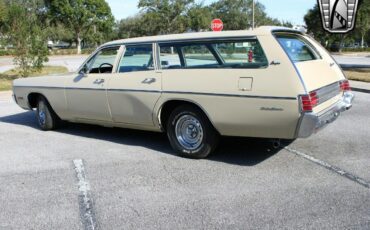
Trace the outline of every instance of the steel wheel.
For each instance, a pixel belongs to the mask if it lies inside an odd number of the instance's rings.
[[[59,118],[52,109],[48,102],[47,101],[43,96],[40,96],[38,100],[36,115],[39,126],[42,130],[52,130],[56,128],[58,124],[59,120]]]
[[[178,141],[180,145],[186,149],[190,150],[194,150],[198,148],[202,143],[203,139],[203,128],[199,120],[193,116],[191,115],[183,115],[177,120],[175,130],[176,136]]]
[[[167,135],[172,146],[175,151],[182,156],[192,158],[205,158],[216,149],[218,138],[218,134],[202,110],[192,105],[187,104],[179,106],[172,111],[168,120],[167,121]]]

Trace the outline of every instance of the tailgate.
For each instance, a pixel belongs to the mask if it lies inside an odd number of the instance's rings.
[[[306,88],[308,92],[316,92],[319,99],[318,105],[314,108],[314,112],[319,112],[325,109],[338,101],[341,97],[342,93],[339,82],[344,79],[344,77],[340,69],[335,64],[329,64],[323,60],[314,60],[316,61],[311,61],[296,63],[296,66],[301,76]]]

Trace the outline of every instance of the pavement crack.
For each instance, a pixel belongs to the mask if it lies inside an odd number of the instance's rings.
[[[183,185],[182,181],[178,179],[178,178],[174,176],[172,172],[171,172],[167,169],[166,162],[165,162],[162,160],[161,160],[164,171],[177,183],[181,185]]]
[[[370,182],[369,182],[362,178],[345,170],[321,160],[309,155],[302,152],[289,147],[284,147],[284,149],[303,158],[312,162],[342,176],[365,187],[369,189],[370,187]]]
[[[78,180],[79,198],[80,214],[82,221],[85,230],[93,230],[98,229],[97,226],[95,215],[93,207],[93,200],[92,200],[90,184],[86,178],[86,174],[84,164],[82,159],[75,159],[73,161],[77,178]]]

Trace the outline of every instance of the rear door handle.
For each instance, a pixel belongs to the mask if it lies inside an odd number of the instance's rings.
[[[147,78],[143,80],[142,83],[145,84],[150,84],[156,82],[156,79],[154,78]]]
[[[97,79],[92,83],[97,84],[101,84],[105,82],[105,80],[103,79]]]

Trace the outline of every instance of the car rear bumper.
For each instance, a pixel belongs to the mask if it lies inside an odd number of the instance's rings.
[[[304,113],[301,118],[298,128],[297,137],[300,138],[306,138],[310,136],[334,121],[338,118],[341,113],[351,108],[354,97],[354,94],[351,92],[345,92],[342,98],[335,104],[319,114],[311,112],[312,113]]]

